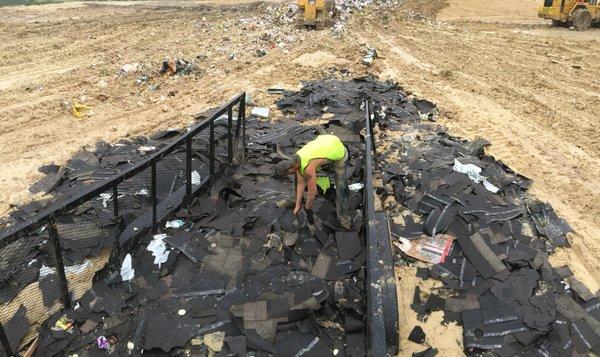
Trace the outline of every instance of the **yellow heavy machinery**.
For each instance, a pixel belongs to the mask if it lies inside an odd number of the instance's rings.
[[[540,8],[538,16],[547,19],[551,19],[553,24],[557,26],[569,27],[573,26],[579,31],[583,31],[588,29],[594,24],[600,23],[600,7],[599,0],[544,0],[544,5]]]
[[[323,29],[328,26],[329,20],[329,13],[328,15],[332,0],[327,1],[325,0],[298,0],[298,6],[299,10],[296,19],[296,23],[297,27],[313,27],[318,30]]]

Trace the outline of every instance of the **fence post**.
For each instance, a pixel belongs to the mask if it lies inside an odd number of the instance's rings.
[[[57,230],[56,230],[54,218],[48,221],[47,227],[49,234],[50,240],[52,244],[54,249],[57,266],[57,270],[60,284],[61,295],[65,309],[70,309],[71,304],[68,287],[68,283],[66,278],[60,243]]]
[[[242,118],[242,134],[243,154],[243,158],[245,161],[246,147],[246,108],[245,110],[246,102],[246,96],[245,91],[241,97],[240,110]]]
[[[119,214],[118,209],[118,184],[115,184],[113,187],[113,212],[115,223],[116,224],[117,223]]]
[[[211,118],[210,122],[209,131],[209,168],[210,178],[212,179],[213,176],[215,172],[214,144],[214,119]]]
[[[152,232],[156,233],[157,215],[157,190],[156,183],[156,161],[152,161],[151,166],[151,189],[152,211]]]
[[[378,161],[377,158],[377,154],[375,144],[375,138],[373,134],[374,123],[371,119],[371,109],[367,100],[367,115],[369,118],[368,122],[370,133],[372,150],[374,167],[377,168]]]
[[[12,348],[3,328],[2,324],[0,322],[0,341],[7,356],[13,356],[13,353]]]
[[[230,105],[228,108],[227,112],[228,118],[228,165],[231,166],[233,161],[233,138],[232,134],[233,118],[232,106]]]
[[[191,136],[186,139],[186,201],[189,202],[191,201],[192,191],[192,138]]]

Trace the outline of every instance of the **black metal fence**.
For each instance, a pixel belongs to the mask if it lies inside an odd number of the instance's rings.
[[[376,212],[374,205],[373,171],[376,163],[375,141],[372,135],[372,127],[370,104],[366,100],[365,105],[365,121],[364,198],[364,215],[367,255],[367,284],[366,288],[367,294],[367,335],[369,343],[369,355],[376,356],[383,356],[396,355],[399,347],[399,321],[394,266],[391,246],[389,224],[385,212]]]
[[[77,289],[76,284],[69,276],[72,271],[80,272],[89,265],[81,263],[92,257],[114,254],[114,248],[126,246],[148,230],[156,230],[159,223],[183,204],[190,202],[198,191],[218,172],[232,166],[236,160],[244,157],[246,142],[245,94],[241,93],[208,117],[195,116],[199,121],[179,137],[140,163],[80,193],[46,208],[30,220],[9,228],[0,234],[0,277],[3,283],[0,287],[0,343],[6,355],[13,355],[21,348],[21,340],[31,329],[31,325],[55,310],[69,307]],[[37,280],[39,289],[29,289]],[[226,141],[226,148],[218,144]],[[38,313],[34,311],[41,302]]]

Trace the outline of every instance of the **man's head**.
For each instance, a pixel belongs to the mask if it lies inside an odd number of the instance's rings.
[[[300,158],[298,155],[294,155],[289,158],[277,163],[273,174],[277,177],[282,177],[293,174],[299,166],[300,162]]]

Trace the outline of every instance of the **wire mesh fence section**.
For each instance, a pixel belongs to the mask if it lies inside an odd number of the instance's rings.
[[[234,158],[241,155],[235,151],[245,148],[235,144],[241,134],[242,123],[237,118],[245,118],[245,94],[241,93],[212,115],[189,128],[187,132],[146,159],[88,189],[70,196],[63,202],[19,225],[0,232],[0,352],[12,356],[33,339],[34,333],[32,326],[44,320],[79,297],[90,288],[95,273],[107,264],[115,246],[119,248],[129,239],[156,227],[158,223],[196,193],[213,175],[231,164]]]

